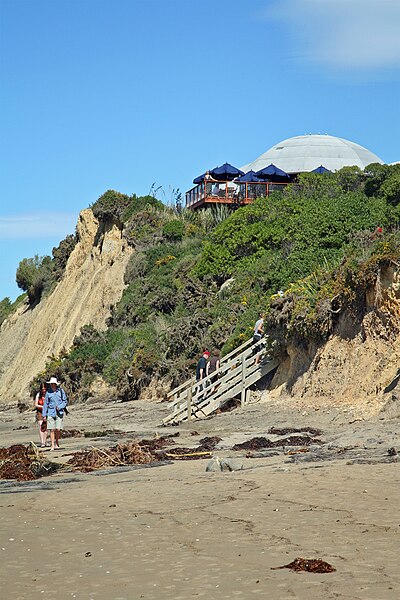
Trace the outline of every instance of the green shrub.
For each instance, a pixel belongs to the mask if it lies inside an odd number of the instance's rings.
[[[4,299],[0,301],[0,324],[11,314],[12,310],[12,303],[9,297],[5,297]]]
[[[114,219],[122,221],[122,216],[124,212],[132,202],[132,199],[128,195],[120,193],[114,190],[107,190],[91,207],[94,216],[101,221],[105,221]]]
[[[169,241],[176,242],[181,241],[184,236],[185,231],[185,227],[183,222],[179,220],[172,220],[164,224],[162,231],[163,238]]]
[[[107,190],[91,207],[95,217],[102,221],[115,220],[122,224],[130,221],[134,215],[140,212],[145,211],[151,208],[161,211],[165,210],[164,205],[158,200],[152,196],[146,196],[138,197],[134,194],[131,196],[112,190]]]
[[[58,246],[53,248],[52,252],[53,258],[53,277],[55,281],[60,281],[65,270],[66,265],[70,255],[75,247],[77,242],[77,235],[69,235],[63,240],[62,240]]]
[[[32,258],[25,258],[20,261],[16,274],[16,283],[21,289],[27,292],[29,301],[31,305],[40,301],[43,293],[49,291],[53,282],[53,278],[52,274],[53,268],[52,259],[48,256],[40,257],[36,255]]]
[[[26,301],[27,297],[27,293],[23,293],[18,296],[14,302],[11,302],[9,297],[4,298],[0,303],[0,326],[4,320],[15,312],[20,305]]]
[[[123,222],[126,223],[135,215],[140,212],[148,210],[153,208],[153,211],[164,212],[168,209],[157,199],[155,197],[150,195],[137,197],[134,193],[131,197],[131,201],[128,205],[123,214]]]
[[[145,275],[146,271],[146,256],[144,252],[137,251],[133,253],[130,258],[126,267],[124,275],[124,283],[128,285],[128,284]]]

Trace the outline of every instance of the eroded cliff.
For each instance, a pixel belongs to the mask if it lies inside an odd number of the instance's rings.
[[[285,394],[300,401],[304,406],[315,407],[323,405],[350,407],[360,415],[375,414],[381,410],[391,411],[391,401],[396,404],[395,413],[399,405],[396,390],[400,364],[400,272],[395,264],[380,269],[374,285],[365,290],[363,311],[360,320],[348,310],[340,312],[327,340],[322,343],[312,339],[302,343],[297,340],[287,340],[282,362],[274,378],[272,395]]]
[[[120,228],[114,223],[99,223],[89,208],[80,213],[77,226],[78,243],[69,257],[64,276],[52,293],[31,310],[26,304],[2,325],[0,332],[0,403],[6,403],[28,398],[28,387],[31,379],[44,369],[47,357],[51,355],[58,355],[62,349],[68,349],[84,324],[92,324],[99,329],[104,329],[110,313],[110,307],[118,301],[124,288],[124,274],[127,262],[133,250],[122,237]]]

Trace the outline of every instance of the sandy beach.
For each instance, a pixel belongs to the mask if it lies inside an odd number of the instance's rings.
[[[175,444],[195,447],[200,436],[218,435],[222,439],[212,455],[237,459],[244,469],[231,472],[205,472],[208,460],[178,461],[151,466],[141,466],[86,473],[66,471],[31,482],[1,481],[0,488],[2,597],[12,600],[29,599],[135,600],[208,598],[225,599],[260,597],[278,600],[347,599],[373,600],[398,599],[400,591],[400,576],[398,567],[400,523],[398,457],[387,454],[390,447],[400,450],[396,431],[397,421],[361,417],[352,411],[320,406],[317,411],[276,400],[174,427],[164,428],[159,425],[168,408],[165,404],[142,403],[72,406],[65,427],[88,431],[114,428],[125,431],[123,436],[110,435],[99,438],[66,438],[60,451],[52,455],[57,462],[66,462],[72,452],[90,445],[104,448],[124,439],[140,439],[180,432]],[[232,451],[233,444],[266,434],[271,427],[320,427],[323,444],[310,446],[305,453],[289,447],[254,453]],[[37,436],[31,413],[19,414],[14,408],[0,412],[1,446],[36,441]],[[296,557],[324,559],[336,568],[336,572],[324,574],[294,572],[288,569],[271,570],[293,561]]]

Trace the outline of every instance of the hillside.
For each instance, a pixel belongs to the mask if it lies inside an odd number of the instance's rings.
[[[266,326],[281,364],[270,385],[275,394],[284,393],[312,404],[317,398],[333,402],[363,402],[376,397],[392,380],[397,370],[398,324],[397,266],[400,255],[399,215],[400,185],[399,168],[372,164],[365,173],[351,167],[330,175],[303,175],[296,184],[231,213],[225,209],[195,213],[167,207],[151,196],[137,198],[109,190],[79,216],[76,245],[63,263],[63,250],[58,250],[56,265],[46,259],[45,268],[59,273],[58,283],[46,288],[39,300],[26,304],[3,322],[0,332],[0,403],[26,400],[38,380],[54,375],[63,381],[73,401],[84,401],[93,396],[110,400],[163,399],[166,390],[191,375],[202,347],[219,347],[224,354],[251,336],[253,323],[260,310],[267,313]]]

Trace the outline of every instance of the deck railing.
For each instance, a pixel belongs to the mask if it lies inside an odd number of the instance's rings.
[[[273,192],[282,190],[287,184],[285,183],[259,182],[255,183],[237,183],[233,181],[223,181],[219,182],[203,182],[194,187],[186,193],[186,208],[199,208],[207,204],[226,204],[230,205],[237,204],[247,204],[253,202],[256,198],[269,196]]]

